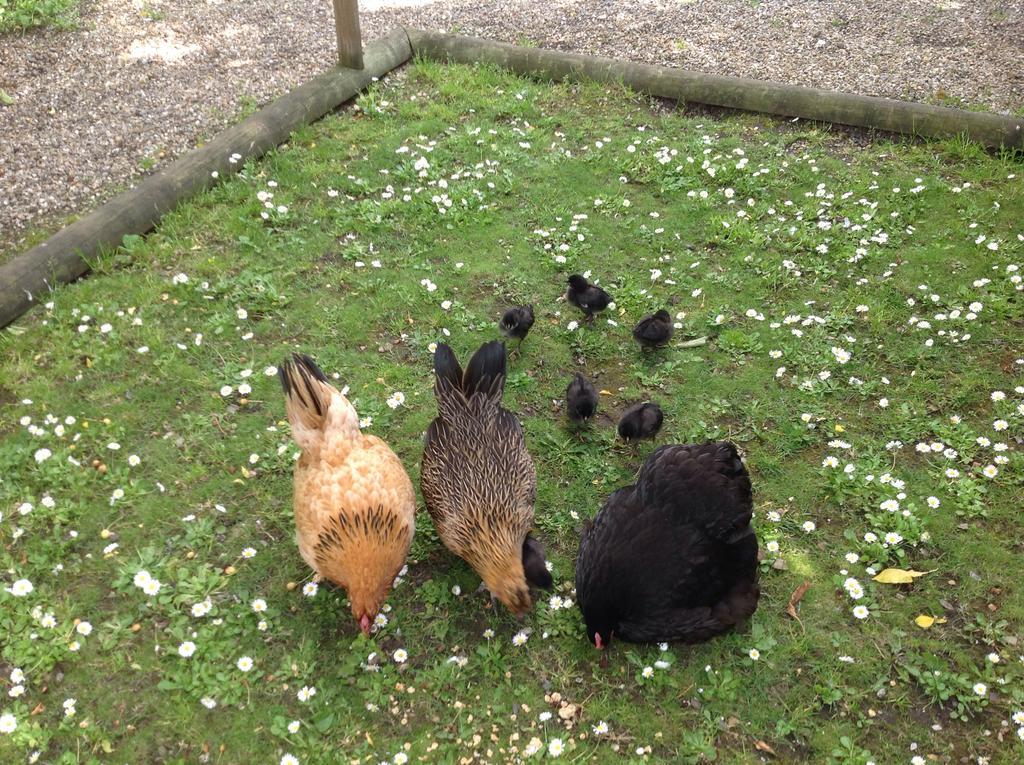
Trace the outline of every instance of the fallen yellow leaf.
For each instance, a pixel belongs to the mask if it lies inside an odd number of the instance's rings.
[[[929,629],[933,625],[935,621],[934,617],[922,614],[916,617],[914,621],[920,628],[925,629]]]
[[[905,584],[912,583],[915,578],[922,576],[928,572],[921,572],[913,570],[905,570],[894,568],[887,568],[874,577],[874,581],[887,584]]]
[[[612,391],[605,389],[603,389],[598,392],[602,395],[613,395]]]

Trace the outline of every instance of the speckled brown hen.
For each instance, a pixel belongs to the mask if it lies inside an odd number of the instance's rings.
[[[545,567],[542,546],[529,535],[533,522],[536,487],[535,467],[527,450],[522,428],[515,416],[501,406],[506,370],[505,344],[493,341],[482,346],[471,359],[464,374],[450,346],[439,345],[434,358],[438,415],[427,431],[421,471],[421,487],[426,506],[445,546],[472,565],[492,594],[519,616],[532,606],[528,583],[550,588],[551,578]]]
[[[286,409],[294,440],[303,449],[294,471],[294,509],[299,552],[316,574],[346,589],[351,603],[351,610],[363,633],[367,634],[407,556],[414,532],[415,500],[414,488],[398,457],[381,438],[360,433],[358,413],[346,398],[330,384],[310,357],[294,353],[292,360],[284,362],[279,373],[286,397]]]

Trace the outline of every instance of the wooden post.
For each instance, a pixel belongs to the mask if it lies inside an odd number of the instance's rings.
[[[363,69],[363,60],[358,8],[358,0],[333,0],[333,4],[338,45],[338,59],[340,66],[358,70]]]

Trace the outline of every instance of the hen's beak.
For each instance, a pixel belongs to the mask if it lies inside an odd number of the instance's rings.
[[[368,615],[364,614],[359,621],[360,628],[363,634],[368,637],[370,636],[371,621]]]

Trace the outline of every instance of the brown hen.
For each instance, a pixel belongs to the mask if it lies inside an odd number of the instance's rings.
[[[361,433],[358,414],[348,400],[328,382],[321,370],[308,356],[294,353],[291,361],[284,362],[279,373],[286,397],[286,409],[294,440],[303,449],[294,471],[294,508],[299,552],[316,574],[346,589],[351,603],[351,610],[363,633],[368,634],[396,576],[405,562],[414,532],[415,498],[413,486],[399,459],[382,439]]]
[[[439,413],[428,429],[421,470],[421,487],[426,505],[444,545],[471,564],[492,594],[519,616],[532,606],[527,581],[545,588],[553,583],[545,565],[543,548],[529,533],[533,523],[536,486],[535,469],[518,419],[501,406],[506,367],[505,344],[493,341],[482,346],[473,356],[464,374],[450,346],[440,345],[435,354],[435,392]]]

